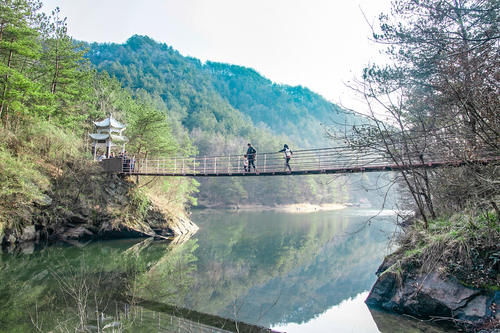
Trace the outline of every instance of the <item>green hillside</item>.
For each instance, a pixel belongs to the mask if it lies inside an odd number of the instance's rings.
[[[29,241],[39,238],[92,237],[124,227],[145,228],[153,227],[153,220],[146,217],[153,207],[152,199],[168,201],[164,208],[165,219],[159,227],[166,228],[168,223],[186,214],[185,210],[195,199],[189,195],[195,191],[198,184],[190,179],[148,179],[139,187],[133,181],[104,175],[100,166],[92,161],[89,133],[94,131],[94,121],[103,119],[112,113],[115,118],[127,124],[128,148],[131,154],[165,157],[175,154],[194,154],[195,149],[185,130],[169,117],[163,102],[143,90],[136,90],[133,94],[121,87],[120,83],[104,72],[98,73],[85,57],[85,47],[67,35],[67,24],[56,9],[50,16],[41,15],[39,1],[21,0],[0,2],[0,245],[14,246],[21,241]],[[79,228],[87,230],[82,234],[64,234]]]
[[[360,122],[358,118],[326,100],[321,96],[302,86],[293,86],[275,84],[252,69],[239,66],[219,63],[208,62],[202,68],[210,74],[214,86],[218,93],[236,109],[250,117],[257,126],[263,125],[269,127],[275,133],[284,133],[303,147],[316,147],[331,146],[331,142],[325,135],[325,126],[341,126],[347,123]]]
[[[257,133],[252,132],[254,126],[270,129],[274,135],[285,135],[301,147],[318,147],[332,144],[325,138],[323,124],[338,126],[359,121],[354,115],[346,113],[342,109],[306,88],[275,84],[252,69],[239,66],[210,62],[203,64],[197,59],[182,56],[179,52],[164,44],[158,43],[148,37],[135,35],[124,44],[91,44],[87,56],[98,69],[106,71],[119,80],[123,86],[132,90],[143,89],[163,100],[172,114],[189,130],[198,128],[205,131],[250,138]]]
[[[158,101],[163,101],[163,107],[174,127],[186,129],[200,155],[244,154],[247,142],[252,142],[259,152],[279,150],[285,142],[295,149],[309,147],[325,147],[334,144],[325,135],[324,124],[339,126],[361,121],[357,117],[348,113],[306,88],[275,84],[252,69],[232,65],[209,62],[203,64],[197,59],[183,56],[170,46],[156,42],[148,37],[135,35],[123,44],[89,44],[86,56],[99,71],[105,71],[120,81],[122,86],[134,94],[146,92]],[[328,202],[349,200],[348,186],[334,182],[324,185],[327,181],[323,177],[282,178],[245,180],[237,179],[202,179],[198,197],[201,204],[208,206],[222,206],[246,204],[282,204],[300,202]]]

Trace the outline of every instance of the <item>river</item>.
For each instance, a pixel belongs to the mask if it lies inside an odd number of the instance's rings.
[[[186,329],[186,325],[201,321],[192,316],[201,313],[262,326],[281,332],[405,332],[409,331],[442,332],[441,329],[399,316],[368,309],[363,302],[376,279],[374,273],[390,249],[395,226],[393,212],[373,210],[349,208],[335,211],[295,214],[270,211],[257,212],[195,211],[191,219],[201,228],[192,238],[171,243],[147,240],[124,240],[93,242],[84,244],[62,244],[38,249],[28,246],[14,254],[3,253],[0,258],[0,332],[75,331],[76,326],[91,331],[110,330],[140,332],[169,331],[168,327],[177,327],[175,331],[204,331],[201,327]],[[139,301],[169,306],[169,312],[142,305]],[[127,295],[127,301],[118,300],[117,294]]]

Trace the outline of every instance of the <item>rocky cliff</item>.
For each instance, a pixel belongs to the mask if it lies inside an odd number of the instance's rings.
[[[366,301],[369,306],[377,307],[387,310],[422,318],[429,318],[439,321],[451,321],[462,327],[473,329],[480,327],[485,328],[500,328],[500,291],[482,289],[470,287],[463,284],[454,276],[447,273],[444,267],[435,267],[431,272],[424,272],[410,262],[398,261],[398,253],[387,257],[377,271],[378,279],[372,289]]]
[[[0,238],[1,247],[8,250],[20,249],[32,249],[34,243],[41,242],[65,241],[70,243],[78,240],[124,238],[129,237],[146,237],[169,238],[176,236],[188,236],[195,232],[198,228],[188,217],[184,212],[173,215],[166,209],[155,204],[141,191],[139,186],[130,180],[116,175],[96,174],[88,178],[86,184],[79,189],[78,195],[64,195],[57,191],[47,194],[44,200],[38,201],[34,210],[26,213],[31,215],[30,222],[4,231]]]

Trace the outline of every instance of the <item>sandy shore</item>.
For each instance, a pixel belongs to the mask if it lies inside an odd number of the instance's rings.
[[[346,208],[346,206],[342,204],[335,203],[327,204],[316,205],[307,203],[303,203],[299,204],[294,204],[275,206],[246,205],[240,205],[236,210],[251,211],[261,211],[270,210],[283,212],[290,213],[308,213],[320,211],[327,211],[338,210]]]

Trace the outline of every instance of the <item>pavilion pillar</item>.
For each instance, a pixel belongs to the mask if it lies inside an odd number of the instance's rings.
[[[94,141],[92,144],[92,150],[91,148],[93,159],[96,160],[96,152],[97,154],[96,144]]]

